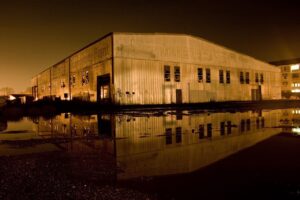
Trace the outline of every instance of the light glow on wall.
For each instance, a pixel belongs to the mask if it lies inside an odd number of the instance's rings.
[[[295,64],[297,65],[291,65],[291,71],[298,70],[299,70],[299,64]]]

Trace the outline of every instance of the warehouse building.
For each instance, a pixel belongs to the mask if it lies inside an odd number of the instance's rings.
[[[129,33],[110,33],[45,70],[32,79],[32,91],[36,100],[46,98],[57,98],[65,100],[77,99],[89,101],[126,105],[131,104],[158,104],[193,103],[215,101],[232,101],[239,100],[244,101],[274,99],[281,99],[280,70],[269,64],[212,43],[197,37],[187,35],[155,33],[151,34]]]
[[[279,67],[281,71],[281,83],[282,97],[288,99],[299,99],[300,97],[300,58],[285,60],[284,60],[272,62],[270,63]]]

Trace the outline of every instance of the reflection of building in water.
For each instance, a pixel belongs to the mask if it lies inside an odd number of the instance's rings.
[[[239,151],[244,148],[251,146],[279,132],[278,130],[269,128],[276,125],[280,117],[280,111],[272,111],[256,113],[251,112],[237,113],[220,113],[189,115],[191,116],[183,115],[181,119],[176,119],[176,115],[172,115],[161,117],[153,117],[131,118],[122,117],[116,120],[116,132],[117,136],[116,145],[116,151],[117,160],[125,171],[117,176],[120,179],[132,178],[140,176],[152,176],[191,172],[216,161]]]
[[[5,131],[7,128],[7,121],[4,119],[0,118],[0,132]]]
[[[287,133],[291,133],[295,135],[300,135],[300,109],[286,109],[282,111],[282,117],[280,120],[280,124],[283,128],[282,127],[283,132]]]
[[[83,137],[88,132],[92,135],[104,134],[114,136],[115,139],[97,140],[90,146],[99,149],[103,148],[108,152],[114,152],[118,165],[125,171],[118,174],[118,179],[125,179],[143,176],[155,176],[189,172],[194,171],[200,168],[255,144],[280,132],[281,131],[270,127],[278,126],[281,115],[281,110],[274,110],[276,111],[224,113],[210,113],[190,114],[180,113],[161,116],[121,115],[93,115],[89,117],[85,116],[70,116],[60,115],[55,119],[46,121],[40,119],[39,126],[40,134],[46,136],[63,136],[61,130],[67,130],[66,136]],[[76,147],[79,143],[72,145],[73,151]],[[67,146],[65,144],[65,148],[71,148],[71,145]],[[82,146],[77,148],[82,151]],[[81,143],[81,145],[86,145],[86,143]]]
[[[64,113],[53,118],[49,119],[40,118],[36,126],[36,130],[39,136],[46,138],[51,138],[55,139],[60,138],[72,139],[70,143],[69,139],[64,142],[60,142],[59,146],[64,149],[71,150],[72,152],[77,151],[93,151],[99,149],[106,151],[108,153],[112,154],[114,150],[112,138],[108,139],[102,139],[96,138],[100,135],[98,134],[102,135],[107,133],[105,129],[98,130],[98,127],[101,127],[101,121],[106,121],[105,117],[108,116],[86,115],[82,116],[78,115],[72,115],[68,113]],[[109,124],[109,129],[112,126]],[[75,140],[79,138],[81,140]]]

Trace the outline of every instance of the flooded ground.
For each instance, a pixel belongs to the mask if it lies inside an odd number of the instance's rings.
[[[0,118],[0,199],[183,199],[208,198],[215,199],[250,198],[300,198],[300,136],[300,109],[273,109],[275,110],[225,111],[221,112],[200,110],[141,112],[126,111],[121,113],[107,114],[77,115],[69,113],[64,113],[51,117],[36,116],[31,118],[26,117],[16,120]]]

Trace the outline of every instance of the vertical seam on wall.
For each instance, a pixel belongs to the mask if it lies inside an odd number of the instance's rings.
[[[113,32],[111,36],[112,40],[112,45],[111,43],[112,47],[112,84],[114,84],[114,39],[113,35],[114,35]]]

